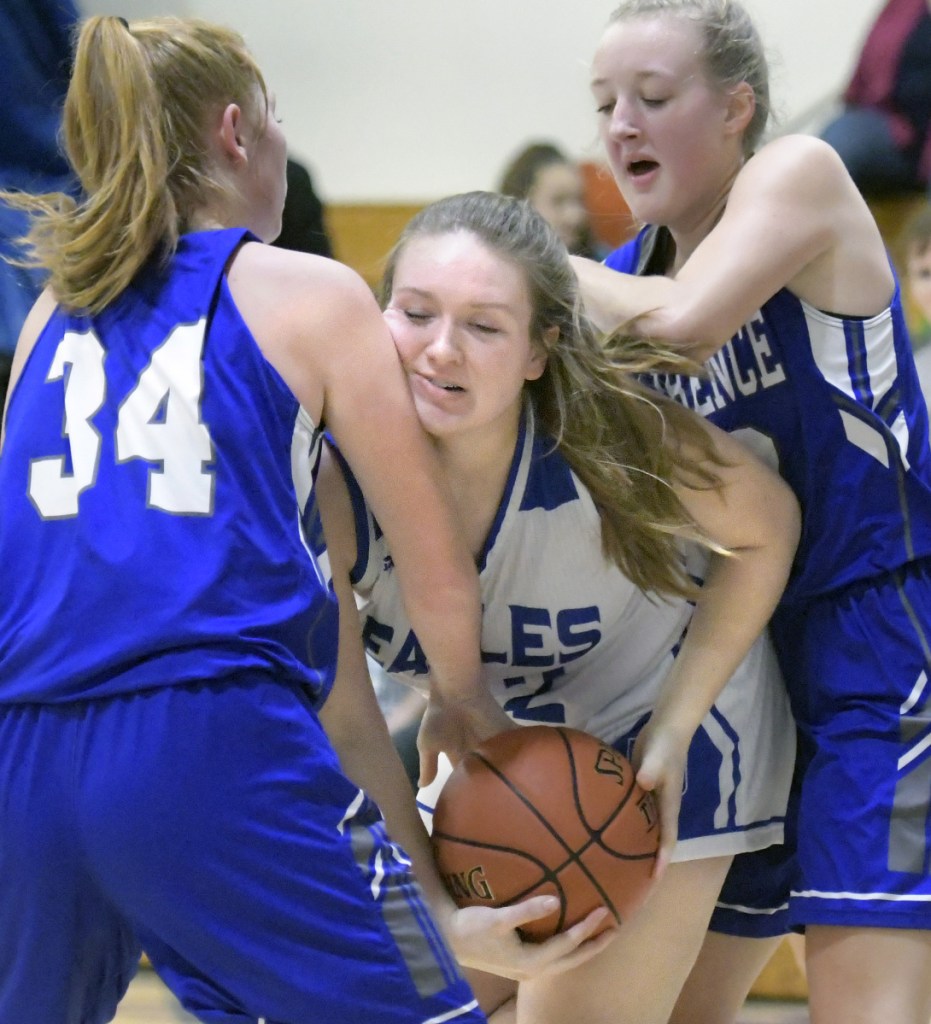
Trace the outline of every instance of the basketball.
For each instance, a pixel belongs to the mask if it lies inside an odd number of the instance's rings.
[[[468,753],[451,774],[439,796],[433,818],[432,845],[438,867],[448,891],[459,906],[506,906],[536,895],[556,895],[561,903],[556,912],[520,928],[524,939],[539,942],[575,924],[599,906],[605,906],[621,925],[646,899],[659,843],[659,823],[654,798],[635,782],[633,768],[625,756],[585,732],[565,727],[530,726],[502,732]]]

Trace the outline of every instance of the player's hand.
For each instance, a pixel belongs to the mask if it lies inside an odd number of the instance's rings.
[[[515,929],[522,925],[552,913],[560,907],[556,896],[538,896],[504,908],[472,907],[454,910],[447,925],[447,932],[454,952],[461,965],[519,981],[571,970],[600,953],[616,936],[618,929],[612,926],[598,935],[594,935],[610,918],[610,912],[604,908],[598,908],[574,926],[540,943],[523,942]]]
[[[428,785],[436,777],[438,753],[444,752],[453,764],[457,764],[467,752],[492,736],[507,729],[516,727],[488,692],[483,691],[472,698],[451,702],[440,697],[435,693],[431,695],[423,715],[418,733],[417,744],[420,757],[420,787]]]
[[[681,804],[687,756],[691,736],[685,737],[677,735],[670,729],[654,728],[652,719],[643,729],[637,739],[632,758],[638,784],[645,790],[653,792],[657,802],[660,826],[660,843],[653,874],[655,878],[660,878],[668,865],[677,840],[679,811]]]

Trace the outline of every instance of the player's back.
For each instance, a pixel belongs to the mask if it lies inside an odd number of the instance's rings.
[[[117,300],[93,318],[55,311],[33,348],[10,400],[0,471],[0,591],[0,702],[70,700],[224,677],[246,669],[266,670],[286,681],[327,685],[335,657],[335,612],[299,530],[299,496],[306,499],[309,482],[294,483],[292,465],[309,467],[317,436],[291,392],[263,356],[231,300],[224,270],[247,233],[231,230],[185,235],[167,270],[152,262]],[[306,667],[309,628],[323,625],[313,644],[319,671]]]

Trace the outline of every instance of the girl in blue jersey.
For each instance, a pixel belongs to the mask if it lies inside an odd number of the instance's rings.
[[[504,985],[476,982],[482,999],[498,1020],[553,1024],[665,1021],[699,950],[724,876],[736,852],[766,848],[780,841],[795,747],[788,701],[767,638],[758,638],[784,586],[797,539],[798,509],[787,486],[736,442],[683,408],[632,382],[628,368],[646,369],[651,360],[611,362],[579,310],[577,285],[565,247],[528,202],[475,192],[434,203],[411,221],[389,261],[384,288],[385,310],[422,422],[432,438],[470,550],[480,569],[483,609],[482,643],[486,677],[495,697],[516,722],[563,723],[591,731],[638,759],[640,781],[660,796],[663,845],[659,880],[643,912],[624,922],[614,943],[576,971],[520,984],[515,1005]],[[325,460],[318,489],[335,579],[355,582],[367,650],[393,676],[423,689],[429,661],[404,606],[393,568],[393,549],[351,479]],[[698,565],[704,586],[688,574]]]
[[[0,470],[0,1021],[94,1024],[111,1019],[144,950],[189,1011],[210,1022],[404,1022],[485,1020],[452,957],[514,975],[577,964],[611,938],[576,948],[601,922],[601,912],[546,947],[523,947],[514,926],[550,911],[552,899],[477,916],[454,910],[431,864],[427,839],[369,686],[356,686],[318,546],[300,532],[302,509],[314,496],[313,465],[323,423],[338,439],[391,537],[409,608],[431,654],[433,691],[448,742],[469,742],[478,723],[501,713],[480,684],[476,573],[454,527],[392,343],[374,299],[356,275],[334,262],[264,246],[279,231],[285,190],[285,141],[261,74],[236,33],[194,20],[136,22],[91,17],[81,29],[64,114],[64,139],[82,189],[81,198],[4,196],[37,215],[30,240],[33,262],[49,270],[50,284],[30,315],[16,350]]]
[[[875,222],[835,152],[818,139],[790,135],[759,145],[769,112],[766,63],[759,37],[743,8],[731,0],[624,0],[611,19],[594,57],[592,86],[605,150],[624,198],[644,227],[637,238],[599,265],[576,261],[589,312],[606,328],[657,341],[706,364],[701,375],[656,374],[651,383],[757,446],[792,486],[804,511],[800,552],[772,629],[802,736],[797,878],[791,883],[790,923],[805,932],[812,1021],[925,1024],[931,1016],[931,636],[931,460],[927,419],[906,331],[899,289]],[[774,941],[743,942],[734,936],[714,935],[675,1020],[729,1021]],[[762,890],[750,897],[736,884],[722,898],[777,907],[790,893],[765,891],[771,868],[751,863],[743,877]]]

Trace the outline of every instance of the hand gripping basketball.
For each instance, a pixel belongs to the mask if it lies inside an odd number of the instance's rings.
[[[454,901],[460,906],[507,906],[536,895],[554,895],[560,900],[557,911],[519,929],[525,938],[539,942],[577,923],[598,906],[605,906],[619,925],[639,908],[651,888],[653,867],[659,845],[659,824],[654,798],[636,783],[632,766],[625,757],[588,733],[564,727],[531,726],[502,732],[468,753],[453,771],[439,797],[433,817],[432,842],[438,868]]]

